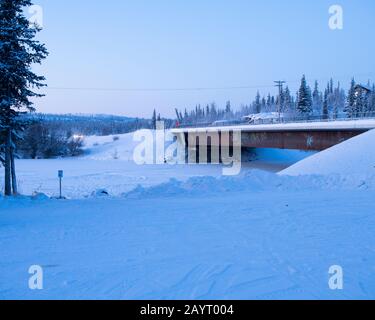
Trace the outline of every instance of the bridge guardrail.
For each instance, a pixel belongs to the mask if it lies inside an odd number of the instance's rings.
[[[296,117],[286,117],[263,119],[257,119],[253,121],[237,120],[230,120],[227,122],[221,122],[217,124],[209,122],[199,122],[186,124],[182,124],[177,128],[188,128],[211,127],[222,127],[240,125],[258,125],[277,124],[300,123],[330,122],[341,121],[369,120],[375,120],[375,113],[369,112],[363,114],[359,113],[352,117],[347,117],[347,115],[339,115],[334,118],[328,118],[320,116]]]

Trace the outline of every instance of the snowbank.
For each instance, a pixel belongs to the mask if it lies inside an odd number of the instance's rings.
[[[319,153],[299,162],[283,171],[279,174],[292,176],[305,175],[328,175],[337,174],[347,176],[352,176],[354,175],[361,176],[366,180],[371,179],[371,176],[375,176],[375,130],[372,130]]]
[[[211,176],[193,177],[185,181],[179,181],[173,178],[168,182],[154,186],[146,187],[139,185],[133,190],[123,194],[124,197],[134,199],[182,197],[197,196],[224,195],[229,192],[235,192],[239,194],[243,192],[250,193],[268,192],[275,193],[282,191],[295,192],[303,190],[305,191],[332,190],[348,190],[375,189],[375,175],[369,176],[365,179],[359,176],[346,176],[335,174],[325,175],[307,175],[295,176],[281,175],[257,170],[253,170],[238,177],[213,177]]]

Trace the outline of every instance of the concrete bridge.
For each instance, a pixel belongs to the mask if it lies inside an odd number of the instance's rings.
[[[305,122],[266,124],[248,124],[231,126],[191,128],[181,128],[173,129],[172,133],[177,136],[179,141],[185,141],[186,145],[188,149],[197,149],[202,146],[213,147],[232,146],[234,132],[241,132],[241,148],[273,148],[286,149],[309,150],[319,151],[324,150],[367,131],[375,128],[375,119],[371,119],[351,120],[346,120],[310,122]],[[224,135],[229,136],[229,139],[220,139]]]

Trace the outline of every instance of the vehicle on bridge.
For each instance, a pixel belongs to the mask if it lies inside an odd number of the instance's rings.
[[[243,120],[250,124],[254,124],[268,122],[272,123],[274,119],[275,119],[279,120],[284,118],[286,116],[282,113],[274,112],[270,112],[266,113],[261,113],[253,114],[243,117]]]

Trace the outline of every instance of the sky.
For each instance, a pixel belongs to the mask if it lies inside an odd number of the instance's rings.
[[[273,85],[273,80],[285,80],[293,92],[297,90],[301,75],[305,74],[311,86],[316,78],[323,87],[331,76],[346,88],[354,75],[358,83],[375,79],[375,43],[373,39],[375,4],[374,0],[320,0],[308,1],[292,0],[288,1],[270,0],[191,0],[187,1],[157,0],[111,0],[103,1],[81,0],[34,0],[43,10],[43,30],[37,38],[45,43],[50,53],[42,66],[35,66],[35,71],[46,76],[48,88],[44,90],[46,97],[36,100],[37,111],[52,113],[87,113],[116,114],[137,117],[151,117],[154,108],[163,116],[174,117],[174,108],[191,109],[197,104],[205,105],[214,101],[221,107],[229,100],[235,109],[253,100],[258,89],[262,95],[276,94],[277,90]],[[343,7],[343,30],[333,30],[329,28],[329,7],[336,4]]]

